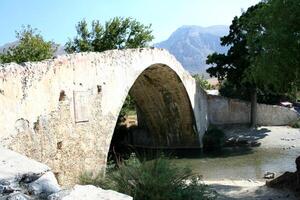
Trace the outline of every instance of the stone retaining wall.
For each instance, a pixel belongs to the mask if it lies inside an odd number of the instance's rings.
[[[251,105],[250,102],[243,101],[235,99],[232,99],[220,96],[212,95],[208,95],[208,117],[210,124],[220,125],[229,124],[249,124],[250,122]],[[296,121],[299,116],[296,111],[285,107],[274,105],[258,104],[257,109],[257,125],[273,126],[284,125],[288,125],[293,122]]]

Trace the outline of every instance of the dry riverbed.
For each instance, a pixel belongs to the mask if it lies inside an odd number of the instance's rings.
[[[256,130],[251,130],[244,127],[224,127],[226,135],[229,138],[244,140],[260,143],[259,147],[252,147],[257,150],[262,151],[273,149],[271,150],[275,152],[283,152],[286,158],[289,156],[295,160],[300,154],[300,129],[296,129],[284,126],[279,127],[261,127]],[[249,200],[255,199],[260,200],[274,200],[276,199],[293,200],[299,199],[291,191],[285,190],[279,190],[266,187],[264,177],[258,177],[250,179],[244,179],[231,177],[227,179],[223,177],[219,179],[215,178],[204,178],[204,182],[216,190],[219,195],[218,200],[224,200],[238,199]],[[281,175],[282,171],[280,169],[272,168],[270,164],[270,171],[277,170],[276,177]],[[290,158],[289,162],[293,162],[291,166],[295,165],[290,170],[295,172],[296,168],[294,161]],[[282,164],[284,165],[287,161],[283,159]],[[238,173],[236,177],[239,177]]]

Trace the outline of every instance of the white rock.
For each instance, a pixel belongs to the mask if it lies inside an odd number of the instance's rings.
[[[263,178],[266,179],[274,179],[276,174],[273,172],[267,172],[265,173]]]
[[[42,174],[51,169],[49,167],[45,165],[20,154],[4,148],[0,146],[0,180],[13,180],[20,176],[20,175],[25,174],[31,173],[34,174]]]
[[[31,183],[30,183],[28,188],[29,192],[35,195],[42,194],[42,193],[46,195],[47,196],[51,194],[55,193],[61,190],[59,185],[53,173],[52,172],[48,172],[44,174],[41,177],[35,181]]]
[[[30,200],[32,199],[28,196],[24,194],[17,192],[12,194],[11,194],[5,199],[10,200]]]
[[[132,200],[133,198],[127,195],[123,194],[110,190],[104,190],[100,188],[90,185],[84,185],[86,186],[79,185],[75,185],[68,195],[64,195],[66,194],[64,192],[60,198],[58,194],[62,192],[60,192],[52,195],[48,197],[48,200]]]

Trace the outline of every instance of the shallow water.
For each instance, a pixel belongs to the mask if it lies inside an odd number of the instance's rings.
[[[188,166],[192,168],[195,173],[202,175],[204,180],[211,180],[230,179],[239,180],[243,179],[262,180],[265,172],[275,172],[277,176],[287,171],[296,171],[295,161],[296,157],[300,155],[300,149],[290,149],[288,150],[258,148],[226,148],[220,152],[212,154],[202,154],[198,152],[189,152],[189,154],[184,153],[185,156],[179,156],[171,160],[180,166]]]

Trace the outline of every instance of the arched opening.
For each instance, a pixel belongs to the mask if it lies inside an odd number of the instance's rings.
[[[133,109],[123,118],[119,118],[111,141],[109,155],[126,152],[126,147],[166,149],[199,148],[200,146],[193,110],[187,93],[184,85],[178,75],[168,66],[161,64],[156,64],[149,67],[140,74],[128,92],[129,97],[125,101],[126,106]],[[121,113],[124,115],[124,105]],[[134,102],[134,106],[132,106],[131,102]]]

